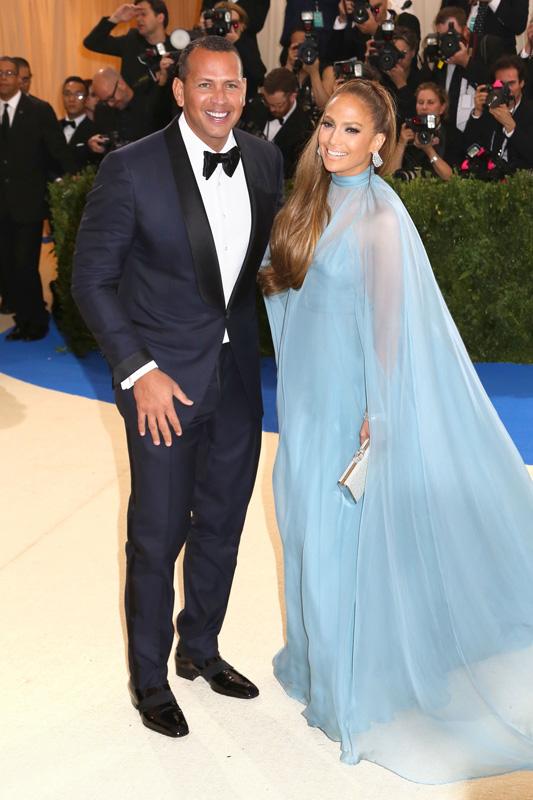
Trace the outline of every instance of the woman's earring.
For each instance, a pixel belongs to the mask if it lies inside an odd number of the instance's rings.
[[[383,165],[383,160],[377,151],[372,153],[372,162],[374,166],[376,169]]]

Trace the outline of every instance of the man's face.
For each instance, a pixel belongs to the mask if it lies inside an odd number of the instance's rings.
[[[26,66],[19,66],[19,83],[21,91],[27,94],[30,92],[31,83],[32,75],[30,69]]]
[[[128,105],[130,98],[130,93],[127,85],[121,77],[117,79],[113,80],[100,76],[95,76],[92,86],[93,92],[97,96],[99,101],[111,108],[122,110]]]
[[[136,5],[136,23],[139,33],[144,37],[152,35],[157,32],[159,28],[163,25],[163,14],[156,15],[148,2],[141,2]]]
[[[20,89],[19,78],[15,64],[8,60],[0,60],[0,99],[6,101],[11,99]]]
[[[288,50],[287,62],[286,67],[291,70],[292,70],[295,60],[296,60],[299,47],[305,40],[305,35],[304,31],[296,31],[292,33],[290,38],[290,42]]]
[[[521,99],[524,82],[519,80],[518,70],[512,66],[512,68],[500,69],[495,72],[495,79],[508,84],[515,104]]]
[[[76,81],[69,81],[64,85],[62,93],[64,107],[66,114],[69,119],[74,119],[84,113],[86,96],[87,94],[85,85]]]
[[[263,100],[273,117],[281,120],[288,112],[292,106],[296,97],[296,94],[280,91],[269,94],[263,91]]]
[[[220,151],[226,142],[230,132],[240,118],[245,101],[246,80],[242,78],[240,61],[236,54],[227,52],[214,52],[199,48],[191,53],[188,60],[188,72],[184,81],[176,79],[173,86],[174,95],[179,106],[183,108],[186,121],[197,136],[215,151]]]

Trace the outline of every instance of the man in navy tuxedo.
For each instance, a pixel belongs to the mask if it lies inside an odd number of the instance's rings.
[[[184,736],[189,728],[167,682],[167,662],[173,643],[174,564],[184,543],[184,607],[176,621],[179,640],[176,652],[177,675],[190,680],[202,675],[214,691],[234,697],[254,698],[258,688],[219,656],[218,637],[226,610],[237,557],[239,541],[256,474],[260,446],[262,413],[258,335],[255,302],[256,275],[266,248],[274,215],[281,202],[283,163],[277,147],[234,128],[243,109],[246,87],[237,50],[221,36],[194,40],[181,55],[173,91],[183,114],[164,129],[105,157],[86,206],[78,236],[73,287],[74,298],[112,368],[118,407],[125,421],[132,477],[128,521],[126,596],[131,698],[145,725],[167,736]]]

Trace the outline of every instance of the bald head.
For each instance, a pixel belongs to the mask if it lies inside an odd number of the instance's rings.
[[[122,109],[126,107],[134,94],[131,89],[116,69],[110,67],[106,67],[97,71],[93,77],[92,86],[93,93],[97,96],[100,101],[113,108]]]

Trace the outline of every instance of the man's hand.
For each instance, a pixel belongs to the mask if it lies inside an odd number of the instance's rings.
[[[486,85],[479,85],[476,90],[474,100],[474,110],[476,115],[480,117],[483,112],[489,91],[489,87]]]
[[[468,65],[470,57],[467,45],[463,41],[459,41],[460,50],[452,56],[445,60],[447,64],[452,64],[460,66],[466,68]]]
[[[353,4],[352,0],[340,0],[338,7],[339,14],[338,15],[340,23],[346,23],[347,19],[345,15],[353,13]]]
[[[516,128],[516,123],[508,107],[503,105],[489,109],[489,113],[504,127],[507,133],[511,133]]]
[[[370,434],[369,419],[365,418],[362,425],[360,430],[359,437],[360,445],[362,445],[366,440],[370,438]]]
[[[190,407],[193,403],[182,390],[179,385],[159,369],[154,369],[137,380],[134,385],[133,391],[136,403],[138,416],[138,429],[141,436],[145,435],[147,426],[151,434],[154,445],[159,445],[161,436],[166,446],[170,447],[172,443],[171,427],[178,437],[182,435],[181,425],[174,406],[174,397],[184,404]]]
[[[98,154],[102,154],[106,152],[106,146],[109,140],[108,138],[102,134],[96,134],[89,138],[87,142],[88,147],[94,152]]]
[[[158,81],[159,86],[165,86],[168,80],[168,71],[172,66],[174,62],[170,56],[163,56],[160,61],[159,68],[156,74]]]
[[[393,68],[388,71],[388,75],[398,90],[407,86],[407,77],[405,69],[400,60]]]
[[[302,71],[310,76],[316,75],[320,75],[319,61],[318,58],[311,64],[302,63]]]
[[[109,18],[109,21],[115,24],[122,22],[127,22],[136,17],[139,12],[139,8],[135,5],[131,3],[127,3],[119,6],[115,11]]]

